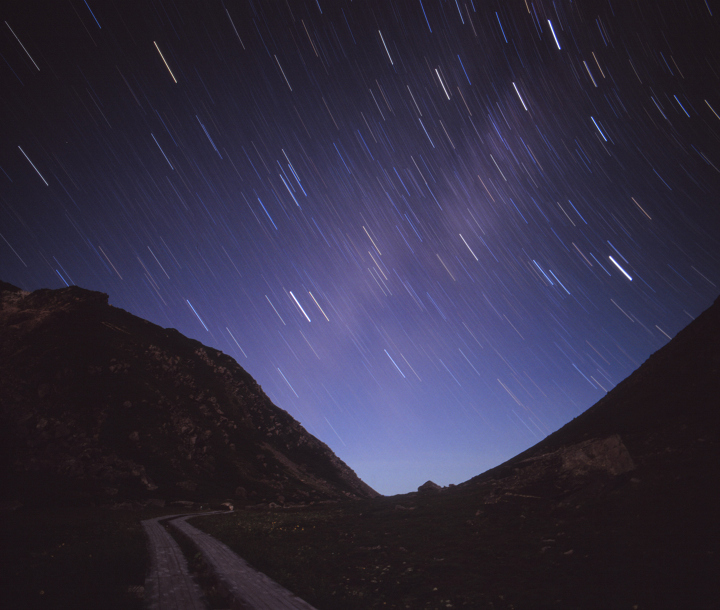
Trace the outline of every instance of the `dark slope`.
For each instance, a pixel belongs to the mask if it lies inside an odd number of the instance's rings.
[[[377,496],[324,444],[310,434],[286,412],[272,404],[255,380],[229,356],[188,338],[173,329],[165,329],[109,305],[107,295],[75,287],[26,293],[4,282],[0,286],[0,438],[4,497],[29,501],[73,499],[100,502],[154,498],[196,500],[236,498],[236,503],[299,503],[314,500]]]
[[[619,435],[634,460],[640,465],[644,460],[658,458],[658,453],[691,455],[697,458],[706,451],[717,451],[720,432],[720,297],[712,306],[680,332],[665,346],[653,354],[632,374],[620,383],[596,404],[542,441],[505,463],[469,481],[477,483],[500,477],[509,470],[528,460],[587,440]],[[720,464],[710,461],[704,465],[708,471],[714,471]]]
[[[502,550],[493,571],[514,607],[609,608],[720,608],[720,524],[718,502],[720,483],[720,297],[715,303],[595,405],[544,440],[505,463],[437,496],[447,495],[447,508],[481,503],[486,532],[491,530],[517,547]],[[524,566],[524,571],[513,574],[513,565]]]

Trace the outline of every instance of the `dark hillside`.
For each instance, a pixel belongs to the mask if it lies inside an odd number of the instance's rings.
[[[198,501],[235,498],[235,503],[305,503],[313,500],[367,497],[376,495],[324,444],[310,434],[286,412],[272,404],[255,380],[229,356],[185,337],[173,329],[165,329],[109,305],[107,295],[75,287],[26,293],[4,282],[0,287],[0,409],[2,444],[3,495],[26,502],[59,501],[114,503],[155,499]]]
[[[590,439],[619,435],[636,462],[659,457],[658,452],[667,454],[668,458],[680,450],[699,453],[715,449],[720,431],[720,297],[713,305],[673,338],[668,344],[653,354],[630,376],[620,383],[596,404],[542,441],[507,462],[472,479],[471,483],[481,483],[493,478],[497,478],[523,461]],[[715,473],[720,463],[708,460],[704,469],[705,474]]]

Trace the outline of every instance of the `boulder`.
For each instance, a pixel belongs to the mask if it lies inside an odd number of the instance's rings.
[[[182,489],[187,491],[192,492],[196,491],[197,487],[197,483],[190,480],[176,482],[176,486]]]
[[[419,485],[418,492],[433,492],[438,491],[442,489],[442,487],[431,481],[428,481],[420,486]]]
[[[613,477],[635,469],[635,465],[628,451],[618,434],[601,439],[593,439],[565,448],[561,454],[562,463],[561,471],[577,476],[582,476],[594,471],[606,472]]]
[[[494,488],[484,497],[484,503],[489,504],[514,498],[539,499],[543,497],[575,497],[578,493],[584,497],[597,497],[612,486],[611,481],[618,476],[633,470],[636,465],[619,435],[615,434],[607,437],[591,439],[550,452],[525,459],[506,468],[494,483]]]
[[[191,501],[177,500],[179,501],[174,501],[169,504],[172,506],[179,506],[183,508],[190,509],[194,508],[197,506],[195,502]]]

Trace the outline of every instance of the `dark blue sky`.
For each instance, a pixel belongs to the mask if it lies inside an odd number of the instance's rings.
[[[658,3],[447,0],[127,1],[69,0],[62,2],[3,2],[0,41],[0,169],[0,277],[27,290],[73,284],[109,293],[112,304],[229,353],[258,380],[271,399],[327,444],[371,486],[387,494],[411,491],[429,478],[442,485],[461,482],[529,447],[593,404],[706,307],[719,294],[720,178],[720,4],[710,0]]]

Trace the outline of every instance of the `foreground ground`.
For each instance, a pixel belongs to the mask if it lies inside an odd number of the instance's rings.
[[[320,610],[386,608],[513,608],[709,610],[720,607],[720,521],[716,502],[720,481],[720,301],[588,411],[522,454],[466,483],[449,489],[366,500],[281,508],[264,507],[193,519],[193,525],[219,538],[255,567]],[[40,511],[24,508],[0,514],[0,570],[6,581],[0,588],[0,608],[139,608],[147,563],[141,520],[163,515],[163,511],[113,511],[106,508],[66,509],[51,506]]]
[[[720,534],[713,496],[718,483],[717,441],[708,433],[682,452],[657,447],[629,473],[588,482],[571,493],[557,490],[551,479],[534,483],[534,489],[516,487],[497,495],[503,480],[500,476],[440,491],[297,508],[250,510],[192,519],[193,525],[218,537],[251,564],[320,610],[380,608],[624,608],[631,609],[720,608]],[[139,521],[178,510],[113,511],[106,508],[61,508],[38,510],[23,508],[0,515],[0,569],[7,580],[0,593],[1,608],[83,608],[124,609],[141,608],[147,566],[146,541]],[[186,546],[191,566],[201,573],[205,571]],[[213,584],[206,574],[202,584],[208,593]],[[220,599],[212,607],[224,608]]]
[[[556,437],[538,449],[540,456],[522,456],[473,480],[453,488],[368,500],[318,504],[302,507],[241,509],[231,513],[191,519],[191,524],[223,541],[250,564],[320,610],[382,608],[497,608],[720,609],[720,533],[716,497],[720,482],[720,439],[715,417],[702,426],[689,425],[683,411],[654,424],[652,431],[628,426],[621,439],[632,457],[631,468],[616,475],[600,470],[571,475],[564,465],[587,441],[572,445]],[[148,562],[141,520],[178,512],[177,508],[133,510],[51,507],[42,509],[21,508],[0,513],[0,571],[6,579],[0,590],[0,608],[141,609]],[[203,576],[202,584],[213,608],[226,608],[224,600],[213,595],[213,580],[185,545],[191,567]],[[571,425],[568,438],[578,439]]]
[[[653,481],[627,476],[602,498],[575,498],[570,506],[534,497],[517,497],[486,505],[478,488],[425,497],[417,494],[298,511],[246,512],[196,519],[192,524],[219,537],[252,564],[319,609],[408,608],[646,608],[720,608],[720,586],[717,581],[720,553],[718,528],[708,509],[698,508],[696,519],[689,519],[688,507],[698,501],[700,472],[695,480],[676,480],[677,498],[659,497],[647,492]]]
[[[138,513],[95,508],[59,508],[36,510],[22,508],[17,510],[0,514],[0,571],[5,581],[0,592],[0,607],[29,610],[69,608],[142,609],[142,600],[138,595],[144,584],[146,565],[146,544]],[[158,515],[147,512],[148,517]]]

